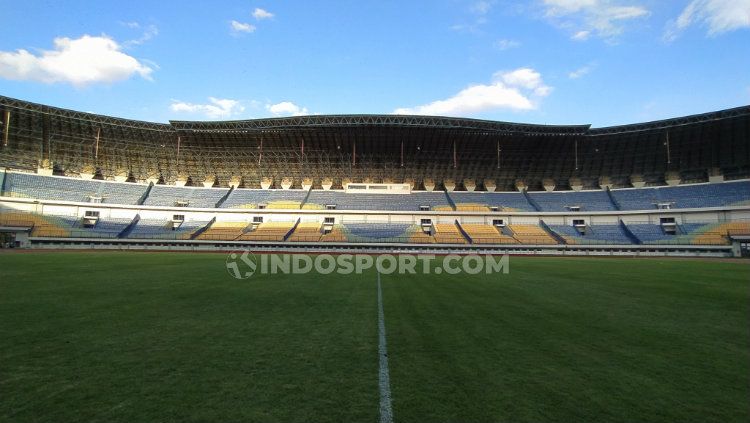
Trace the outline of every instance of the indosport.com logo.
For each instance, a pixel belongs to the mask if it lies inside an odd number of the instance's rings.
[[[335,273],[343,275],[360,274],[373,268],[383,274],[447,274],[451,275],[466,274],[473,275],[482,273],[487,274],[509,274],[509,256],[477,255],[448,255],[438,257],[434,255],[390,254],[373,255],[365,254],[342,254],[338,255],[322,254],[312,256],[304,254],[264,254],[257,256],[246,250],[230,252],[226,260],[226,268],[229,274],[236,279],[247,279],[255,275],[274,274],[304,274],[315,273],[326,275]]]

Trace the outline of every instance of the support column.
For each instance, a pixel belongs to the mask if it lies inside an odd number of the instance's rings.
[[[3,147],[7,147],[9,143],[10,121],[10,112],[9,110],[5,110],[3,114]]]

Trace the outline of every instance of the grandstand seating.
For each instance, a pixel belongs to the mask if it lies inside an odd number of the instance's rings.
[[[148,188],[144,185],[128,183],[107,182],[98,180],[87,180],[72,178],[43,176],[34,174],[7,172],[3,196],[50,200],[84,202],[90,202],[89,197],[100,197],[102,203],[117,204],[136,204]]]
[[[337,210],[419,211],[421,206],[427,206],[434,211],[451,211],[454,203],[457,211],[489,211],[494,207],[506,211],[536,211],[533,203],[543,211],[556,212],[570,212],[569,206],[579,206],[581,211],[611,211],[617,209],[605,190],[583,191],[531,192],[526,196],[519,192],[464,192],[416,191],[410,194],[356,194],[339,191],[312,190],[303,206],[308,190],[278,190],[234,189],[222,204],[221,208],[258,208],[262,203],[269,209],[323,209],[328,205],[335,205]],[[62,177],[54,177],[23,173],[6,172],[3,196],[65,201],[89,202],[89,197],[99,197],[104,204],[137,204],[148,188],[144,185]],[[668,203],[673,208],[699,208],[735,205],[750,205],[750,181],[734,181],[721,183],[687,185],[683,186],[622,189],[611,190],[612,196],[622,210],[653,210],[660,203]],[[145,201],[144,205],[174,207],[180,202],[187,202],[187,207],[212,208],[230,191],[226,189],[154,185]]]
[[[199,240],[234,240],[239,238],[243,234],[244,230],[248,227],[249,223],[245,221],[224,222],[220,221],[216,221],[208,228],[195,238]]]
[[[750,234],[750,222],[728,222],[724,223],[706,225],[693,232],[694,236],[691,240],[691,244],[698,245],[724,245],[729,243],[729,234],[736,231],[745,234]]]
[[[328,205],[335,205],[337,210],[378,210],[401,211],[419,211],[421,206],[429,206],[431,210],[452,210],[444,192],[414,192],[410,194],[377,194],[347,193],[343,191],[335,191],[313,190],[303,208],[308,209],[323,209]]]
[[[409,235],[407,231],[411,225],[406,223],[351,223],[347,222],[344,226],[348,241],[353,242],[407,242]]]
[[[439,243],[456,244],[463,244],[467,242],[466,238],[463,235],[460,231],[458,227],[455,223],[436,223],[434,226],[435,233],[434,234],[435,242]]]
[[[315,242],[320,241],[322,235],[320,222],[300,222],[297,226],[292,234],[288,239],[288,241],[295,242]]]
[[[600,190],[594,191],[583,191],[537,192],[532,192],[527,194],[540,206],[541,211],[556,212],[566,212],[570,211],[570,207],[579,207],[581,211],[609,211],[616,210],[615,204],[611,201],[606,191]]]
[[[219,201],[227,194],[228,189],[181,187],[156,185],[152,189],[144,204],[150,206],[163,206],[174,207],[180,202],[187,202],[187,207],[204,208],[214,208]]]
[[[171,220],[166,221],[158,219],[140,219],[130,232],[127,237],[133,239],[190,239],[195,232],[204,227],[210,222],[207,221],[185,221],[175,228]]]
[[[282,221],[276,222],[272,221],[270,222],[265,222],[258,225],[254,230],[242,234],[236,239],[242,241],[283,241],[288,233],[295,227],[295,221]]]
[[[259,204],[265,204],[267,209],[299,209],[303,200],[308,193],[304,190],[266,190],[244,189],[235,189],[224,202],[221,206],[223,208],[244,208],[257,209]]]
[[[745,205],[750,204],[750,181],[738,181],[713,184],[702,184],[668,187],[660,187],[633,189],[618,189],[610,191],[623,210],[647,210],[656,209],[658,203],[670,203],[672,208],[694,208],[717,207],[731,205]]]
[[[627,227],[635,237],[645,244],[651,244],[670,243],[680,239],[682,235],[692,232],[692,228],[687,231],[689,232],[683,232],[678,226],[676,234],[672,235],[665,233],[661,225],[648,223],[631,223],[627,225]]]
[[[461,226],[474,244],[511,244],[518,243],[518,240],[508,235],[502,234],[495,226],[483,224],[462,224]]]
[[[454,192],[449,193],[452,200],[456,205],[456,210],[467,211],[489,211],[491,207],[496,207],[500,210],[509,211],[534,211],[534,207],[531,205],[523,194],[519,192]]]
[[[10,210],[0,209],[0,226],[23,228],[31,228],[31,236],[40,237],[65,237],[70,236],[70,230],[57,224],[54,219],[49,217],[31,213],[8,211]]]
[[[512,234],[513,237],[519,242],[523,244],[548,245],[557,244],[557,241],[542,228],[536,225],[522,224],[515,224],[513,225],[509,225],[508,228]]]
[[[320,240],[322,242],[347,242],[346,235],[343,229],[343,225],[339,224],[335,224],[337,225],[333,225],[329,233],[321,235]]]
[[[611,225],[594,225],[585,227],[585,234],[581,234],[576,228],[570,225],[549,225],[550,229],[562,237],[569,244],[617,244],[624,245],[633,244],[633,240],[626,234],[621,225],[617,224]]]

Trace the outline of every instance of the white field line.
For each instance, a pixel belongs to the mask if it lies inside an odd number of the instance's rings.
[[[392,410],[388,360],[386,337],[385,320],[384,316],[380,272],[377,273],[378,295],[378,309],[379,331],[379,381],[380,403],[380,423],[393,423],[393,414]]]

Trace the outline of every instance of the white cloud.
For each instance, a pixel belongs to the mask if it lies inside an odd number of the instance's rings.
[[[519,41],[507,39],[500,39],[495,42],[495,47],[502,51],[503,51],[519,47],[521,44]]]
[[[651,13],[644,7],[639,5],[621,5],[614,0],[543,0],[546,17],[558,23],[564,28],[573,30],[572,39],[580,41],[588,39],[593,34],[606,39],[611,39],[621,34],[624,30],[623,25],[626,21],[647,16]]]
[[[392,113],[397,114],[444,115],[458,116],[463,115],[471,115],[491,110],[506,109],[521,111],[537,109],[538,105],[538,100],[550,94],[552,88],[544,84],[540,73],[530,68],[520,68],[512,71],[494,73],[491,84],[483,84],[471,85],[449,98],[410,108],[398,108]]]
[[[286,101],[275,104],[270,104],[266,105],[266,109],[275,116],[292,116],[309,115],[308,109],[297,105],[289,101]]]
[[[253,11],[252,16],[257,20],[269,19],[274,17],[274,14],[267,11],[261,8],[257,8]]]
[[[197,104],[173,100],[170,109],[175,112],[182,113],[201,114],[212,119],[225,119],[241,114],[245,109],[238,100],[228,99],[221,99],[213,97],[208,97],[209,103],[205,104]]]
[[[158,28],[154,25],[148,25],[145,29],[143,33],[139,38],[131,40],[125,41],[123,44],[124,46],[129,47],[140,45],[150,40],[155,37],[159,34]],[[135,29],[140,28],[140,24],[136,22],[130,22],[125,25]]]
[[[569,79],[578,79],[588,74],[592,71],[593,67],[593,65],[587,65],[573,71],[568,74]]]
[[[54,39],[54,50],[42,50],[36,55],[22,48],[14,52],[0,51],[0,77],[13,80],[25,80],[49,83],[69,83],[79,87],[94,83],[110,83],[127,79],[136,74],[147,80],[151,79],[152,68],[135,58],[121,51],[121,46],[114,40],[104,35],[100,36],[85,35],[77,39],[62,37]]]
[[[231,30],[235,33],[251,33],[255,31],[256,27],[252,24],[240,22],[235,20],[230,21],[230,26]]]
[[[750,28],[750,0],[693,0],[686,7],[677,19],[668,23],[664,35],[665,41],[672,41],[677,38],[682,31],[695,24],[706,27],[709,36],[715,36],[727,32],[744,28]]]

